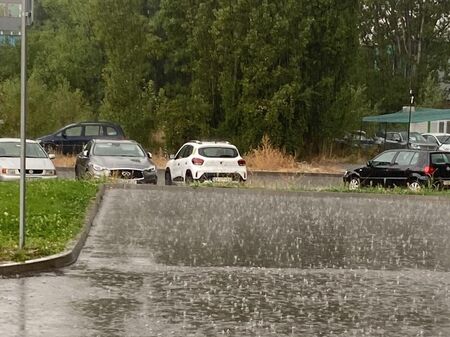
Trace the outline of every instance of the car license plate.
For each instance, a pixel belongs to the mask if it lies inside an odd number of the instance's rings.
[[[449,186],[450,184],[450,180],[445,180],[444,182],[443,180],[443,185]]]
[[[212,181],[215,182],[220,182],[222,183],[227,182],[231,182],[232,180],[232,178],[230,177],[213,177]]]

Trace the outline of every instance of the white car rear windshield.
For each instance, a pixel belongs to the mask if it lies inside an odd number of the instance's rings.
[[[238,156],[238,152],[235,148],[227,147],[223,147],[214,146],[210,147],[203,147],[198,149],[199,154],[202,156],[210,158],[235,158]]]

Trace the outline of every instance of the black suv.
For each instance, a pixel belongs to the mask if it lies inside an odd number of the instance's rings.
[[[343,179],[350,189],[355,190],[362,186],[373,186],[380,185],[385,187],[402,186],[406,186],[413,190],[417,190],[424,186],[431,186],[439,188],[450,187],[450,152],[421,150],[403,149],[388,150],[378,155],[373,159],[367,162],[366,166],[345,172]]]
[[[68,125],[55,132],[55,133],[37,138],[37,141],[45,148],[47,152],[60,152],[63,154],[73,154],[81,152],[83,146],[91,140],[99,138],[102,139],[125,139],[125,135],[122,128],[118,124],[102,121],[97,122],[82,122]]]

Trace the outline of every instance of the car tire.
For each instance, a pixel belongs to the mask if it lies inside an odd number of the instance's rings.
[[[188,185],[192,184],[194,180],[193,181],[192,173],[189,171],[187,171],[185,175],[185,184]]]
[[[416,192],[420,191],[423,187],[423,184],[420,183],[419,180],[415,179],[411,180],[407,183],[407,185],[408,189],[412,191]]]
[[[349,180],[348,183],[348,189],[351,190],[356,190],[360,189],[361,185],[360,180],[360,178],[356,176],[352,176]]]
[[[165,185],[168,186],[172,185],[172,179],[171,175],[170,170],[166,170],[165,173]]]

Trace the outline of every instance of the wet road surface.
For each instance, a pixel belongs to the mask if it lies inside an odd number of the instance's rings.
[[[289,193],[253,190],[168,187],[130,187],[123,189],[108,189],[89,237],[77,263],[60,271],[44,273],[30,277],[0,279],[0,336],[326,336],[450,336],[450,253],[448,220],[450,206],[439,198],[402,197],[300,193]]]

